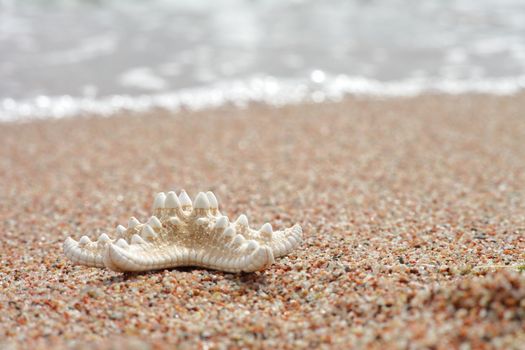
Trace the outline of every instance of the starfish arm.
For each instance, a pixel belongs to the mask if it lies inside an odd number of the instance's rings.
[[[302,230],[301,226],[296,224],[290,228],[284,230],[273,232],[270,240],[265,243],[271,248],[273,253],[275,257],[281,257],[288,254],[293,250],[299,246],[302,241],[303,237]]]
[[[242,227],[240,231],[243,236],[248,239],[253,239],[259,242],[259,243],[268,245],[272,250],[274,257],[281,257],[286,255],[299,246],[303,239],[303,235],[301,226],[297,224],[287,229],[277,231],[273,231],[270,224],[265,224],[258,230],[256,230],[249,228],[242,230]]]
[[[139,234],[143,235],[151,231],[146,230],[152,228],[146,226],[151,226],[158,228],[161,224],[157,217],[153,216],[149,220],[147,224],[141,224],[136,218],[132,217],[128,220],[128,228],[118,224],[116,231],[116,238],[112,239],[108,235],[104,233],[100,235],[97,241],[91,241],[87,236],[83,236],[78,242],[68,236],[63,245],[64,254],[75,264],[93,267],[104,267],[104,254],[109,244],[114,243],[122,239],[130,244],[132,235]]]
[[[156,246],[147,242],[147,245],[139,246],[132,244],[127,247],[122,247],[115,244],[109,244],[105,251],[103,259],[105,266],[112,270],[123,272],[135,272],[146,271],[186,266],[193,266],[206,268],[228,272],[251,272],[260,270],[273,263],[273,255],[271,249],[266,246],[262,246],[256,243],[256,247],[242,247],[237,250],[229,250],[225,252],[220,250],[192,249],[184,247],[172,246]]]
[[[95,242],[88,241],[88,238],[85,236],[78,242],[69,237],[66,240],[63,245],[64,254],[76,265],[83,265],[93,267],[104,267],[103,254],[105,247],[105,243],[99,241]]]
[[[132,244],[127,248],[122,247],[114,244],[109,244],[103,255],[104,265],[109,269],[120,272],[133,272],[146,271],[172,267],[182,266],[181,263],[187,253],[184,249],[179,251],[178,260],[164,249],[155,248],[152,244],[147,243],[142,246]]]

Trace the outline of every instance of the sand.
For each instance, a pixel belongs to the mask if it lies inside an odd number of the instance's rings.
[[[228,107],[210,111],[170,113],[157,111],[142,115],[83,118],[2,125],[0,129],[0,348],[45,348],[170,348],[173,344],[181,348],[400,348],[518,348],[525,343],[525,275],[517,270],[525,261],[525,97],[465,96],[425,96],[408,99],[348,99],[338,103],[292,106],[278,108],[256,105],[243,109]],[[245,212],[255,228],[268,221],[277,229],[298,222],[304,227],[305,241],[299,249],[262,272],[238,275],[190,268],[166,270],[143,274],[125,274],[73,265],[62,256],[61,245],[66,236],[97,235],[104,231],[111,232],[133,214],[142,220],[149,216],[155,192],[184,188],[193,196],[200,190],[213,190],[219,198],[223,212],[232,218]]]

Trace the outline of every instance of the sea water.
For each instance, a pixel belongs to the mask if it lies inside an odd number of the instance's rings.
[[[308,101],[338,100],[346,95],[409,96],[430,92],[458,94],[472,92],[511,94],[525,88],[525,1],[521,0],[266,0],[180,1],[158,0],[60,0],[38,1],[0,0],[0,120],[22,120],[30,118],[55,118],[93,113],[109,115],[122,110],[145,111],[156,107],[177,111],[182,108],[197,109],[230,103],[242,105],[255,101],[278,105]]]

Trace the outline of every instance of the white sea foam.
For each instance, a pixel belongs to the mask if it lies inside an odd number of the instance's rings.
[[[491,79],[484,79],[464,81],[460,80],[427,80],[420,78],[389,82],[383,82],[360,77],[352,77],[344,75],[330,75],[316,70],[307,80],[288,80],[271,77],[256,77],[243,81],[233,81],[218,83],[209,86],[145,95],[116,95],[98,98],[88,97],[56,96],[57,97],[40,96],[34,99],[16,100],[7,98],[0,101],[0,121],[24,121],[45,118],[61,118],[82,115],[95,115],[110,116],[123,111],[138,112],[146,112],[157,108],[176,112],[182,109],[198,110],[230,104],[237,106],[245,106],[250,103],[259,102],[277,106],[301,103],[315,103],[329,101],[339,101],[347,95],[379,97],[410,97],[425,93],[457,94],[472,93],[484,93],[502,95],[513,94],[525,89],[525,76]]]

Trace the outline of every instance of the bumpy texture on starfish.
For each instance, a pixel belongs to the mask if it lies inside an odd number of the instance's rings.
[[[92,242],[87,236],[83,236],[78,242],[69,237],[64,243],[64,253],[74,263],[88,266],[105,267],[115,271],[144,271],[183,266],[195,266],[230,272],[251,272],[261,270],[274,263],[274,258],[285,255],[298,246],[302,240],[302,230],[299,225],[280,231],[274,231],[269,223],[264,224],[259,230],[250,229],[246,215],[241,215],[235,222],[230,223],[228,218],[220,213],[217,199],[212,192],[200,192],[193,202],[183,189],[177,198],[176,192],[158,193],[153,204],[154,214],[146,223],[141,223],[134,217],[130,217],[127,228],[121,225],[116,228],[116,238],[112,239],[105,233],[101,234],[96,242]]]

